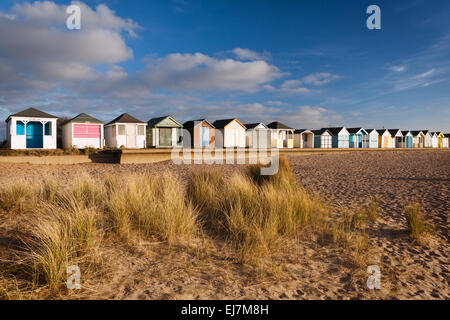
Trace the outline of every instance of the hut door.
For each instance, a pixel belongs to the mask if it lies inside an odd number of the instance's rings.
[[[207,127],[200,127],[200,146],[203,147],[209,147],[209,128]]]
[[[127,125],[127,147],[136,147],[136,125]]]
[[[26,126],[26,148],[43,148],[43,124],[39,122],[28,122]]]
[[[159,131],[159,145],[161,146],[165,146],[167,147],[172,146],[172,128],[160,128]]]
[[[385,148],[389,148],[390,147],[389,142],[389,136],[384,136],[383,139],[383,146],[381,147]]]

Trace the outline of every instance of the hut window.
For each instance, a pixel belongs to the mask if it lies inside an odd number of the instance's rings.
[[[46,124],[45,122],[45,135],[51,135],[51,122],[47,122]]]
[[[118,135],[125,135],[125,125],[118,125]]]
[[[138,135],[141,136],[145,135],[144,130],[144,126],[138,126]]]
[[[17,121],[16,124],[16,135],[23,135],[25,134],[24,129],[24,123],[21,121]]]

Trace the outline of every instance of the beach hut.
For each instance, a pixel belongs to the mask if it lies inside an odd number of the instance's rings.
[[[171,116],[164,116],[150,119],[147,123],[146,134],[146,140],[148,148],[161,148],[182,147],[182,131],[183,125],[176,120]]]
[[[367,148],[369,144],[369,139],[368,132],[363,128],[347,128],[347,130],[349,134],[349,147],[352,148]]]
[[[84,113],[83,112],[62,125],[62,144],[64,149],[71,148],[76,148],[80,149],[89,148],[93,148],[100,149],[104,147],[103,126],[103,122]]]
[[[366,131],[368,134],[368,148],[378,148],[378,143],[379,133],[374,129],[366,129]]]
[[[305,129],[298,129],[294,131],[294,148],[314,148],[314,134],[312,131]]]
[[[246,134],[246,127],[236,118],[231,119],[227,119],[217,120],[212,124],[215,128],[215,135],[216,147],[223,148],[245,148]]]
[[[378,134],[379,134],[378,145],[379,148],[389,148],[391,147],[391,143],[392,137],[390,133],[387,129],[381,129],[377,130]]]
[[[251,148],[260,148],[265,149],[271,147],[271,130],[263,123],[252,123],[243,125],[246,127],[246,147]]]
[[[449,148],[450,144],[450,134],[444,134],[444,136],[442,140],[442,147],[445,148]]]
[[[437,132],[438,138],[438,148],[443,148],[443,140],[445,136],[444,136],[443,132]]]
[[[314,148],[323,148],[327,149],[328,148],[332,148],[332,133],[328,130],[323,128],[319,130],[313,130],[312,132],[314,135]]]
[[[397,129],[388,129],[388,130],[391,135],[390,144],[390,148],[404,148],[404,138],[402,134],[401,130]]]
[[[422,131],[418,130],[416,131],[410,131],[413,137],[413,148],[424,148],[424,144],[425,136]]]
[[[271,123],[267,125],[271,130],[271,148],[294,148],[294,129],[280,122],[276,121]]]
[[[432,148],[438,148],[438,133],[436,132],[430,132],[430,133],[432,137]]]
[[[402,131],[402,134],[404,138],[404,148],[413,148],[413,136],[411,132],[409,131]]]
[[[141,121],[126,113],[124,113],[105,125],[105,142],[107,147],[112,148],[146,148],[146,129],[147,123]]]
[[[36,109],[34,108],[30,108],[8,116],[6,120],[6,134],[7,146],[12,149],[56,149],[57,145],[57,117]]]
[[[427,148],[432,148],[432,136],[430,131],[428,130],[420,130],[423,132],[424,136],[424,147]]]
[[[332,135],[332,147],[335,148],[349,148],[349,133],[345,127],[332,127],[330,128],[321,128],[328,130]]]
[[[188,131],[190,136],[189,140],[184,134],[183,139],[183,143],[185,147],[198,148],[215,148],[215,128],[208,120],[204,119],[194,120],[188,121],[183,124],[184,129]]]

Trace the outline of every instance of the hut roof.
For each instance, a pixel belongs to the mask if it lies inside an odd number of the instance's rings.
[[[39,110],[31,107],[27,109],[11,115],[10,114],[6,120],[7,123],[12,116],[18,117],[23,117],[42,118],[59,118]]]
[[[248,124],[244,124],[244,126],[248,129],[252,129],[260,125],[262,125],[266,128],[269,128],[263,123],[250,123]]]
[[[105,125],[107,125],[117,123],[146,123],[135,118],[127,113],[124,113],[111,121]]]
[[[312,133],[313,132],[307,129],[296,129],[294,132],[294,133],[299,134],[303,133],[303,132],[307,131]]]
[[[149,127],[153,127],[158,125],[159,123],[168,118],[175,123],[177,127],[182,127],[183,125],[174,119],[172,116],[168,115],[166,116],[153,118],[148,121],[147,123]]]
[[[231,118],[233,119],[226,119],[216,120],[213,124],[214,127],[217,128],[221,129],[226,127],[229,124],[234,121],[237,121],[244,129],[248,129],[236,118]]]
[[[346,128],[344,127],[331,127],[327,128],[321,128],[324,129],[328,130],[332,135],[337,135],[344,129]]]
[[[103,124],[103,122],[86,114],[87,113],[82,113],[67,121],[65,124],[73,122],[82,123],[88,122],[92,123],[96,123]]]
[[[196,126],[200,123],[203,122],[207,122],[212,128],[216,128],[206,119],[200,119],[198,120],[191,120],[184,123],[183,126],[187,128],[191,128]]]
[[[280,122],[276,121],[274,122],[273,122],[267,125],[268,128],[275,129],[294,129]]]

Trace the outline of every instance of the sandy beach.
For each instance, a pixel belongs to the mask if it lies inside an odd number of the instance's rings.
[[[381,272],[381,290],[368,290],[365,281],[368,275],[361,269],[355,269],[349,266],[336,246],[311,240],[305,241],[289,254],[280,265],[280,272],[274,271],[272,277],[260,276],[245,265],[236,264],[230,257],[229,249],[222,247],[219,242],[206,238],[170,248],[163,242],[142,242],[139,246],[130,248],[126,243],[108,247],[115,261],[111,274],[102,281],[93,281],[85,284],[89,288],[82,295],[87,298],[128,299],[449,299],[449,236],[448,231],[450,208],[450,152],[436,151],[401,152],[381,152],[319,154],[292,156],[288,158],[298,184],[310,192],[316,192],[336,209],[345,208],[351,209],[367,203],[371,199],[378,198],[380,203],[380,219],[368,226],[371,250],[367,263],[379,265]],[[0,164],[0,182],[4,183],[18,178],[37,179],[42,175],[50,174],[60,179],[70,179],[84,171],[96,177],[101,177],[108,173],[119,175],[135,172],[157,174],[169,169],[184,184],[194,166],[176,165],[170,162],[131,165],[107,164],[51,165]],[[405,206],[417,201],[436,228],[427,246],[421,246],[412,242],[407,231],[404,213]],[[243,165],[217,166],[229,176],[237,170],[243,170]],[[0,238],[5,238],[6,231],[3,222],[0,226]],[[9,250],[6,241],[0,241],[0,250]]]

